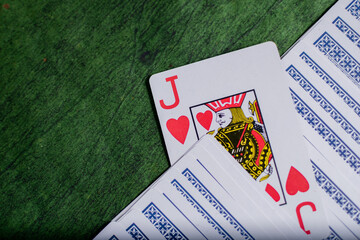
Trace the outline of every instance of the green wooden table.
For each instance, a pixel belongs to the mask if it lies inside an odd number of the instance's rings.
[[[270,40],[276,43],[282,55],[335,1],[331,0],[201,1],[158,1],[154,0],[142,1],[88,1],[50,0],[46,1],[18,0],[0,0],[0,205],[0,238],[42,239],[57,238],[66,239],[94,237],[108,222],[170,166],[168,161],[148,83],[149,77],[155,73]]]

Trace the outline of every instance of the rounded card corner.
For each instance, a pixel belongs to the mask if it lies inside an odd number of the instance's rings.
[[[274,49],[275,47],[277,51],[278,49],[277,44],[273,41],[268,41],[264,43],[274,47]]]
[[[148,81],[150,85],[150,86],[154,84],[153,83],[156,77],[154,77],[158,74],[155,74],[151,75]]]

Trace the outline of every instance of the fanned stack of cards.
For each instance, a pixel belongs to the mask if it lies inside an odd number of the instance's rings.
[[[313,171],[317,181],[332,234],[338,238],[349,239],[360,239],[360,190],[359,186],[360,174],[360,0],[343,0],[336,3],[285,55],[282,61],[289,83],[290,90],[297,113],[303,128],[303,136],[307,145]]]
[[[276,45],[270,42],[261,44],[153,75],[150,80],[151,89],[171,165],[169,169],[117,216],[94,239],[320,239],[360,239],[360,192],[357,186],[360,173],[360,136],[359,132],[360,120],[359,90],[360,82],[360,39],[359,30],[360,0],[344,1],[338,3],[288,51],[284,59],[280,60]]]
[[[95,239],[242,239],[303,239],[307,237],[297,226],[296,219],[287,213],[288,208],[274,205],[272,201],[261,194],[258,182],[248,177],[248,173],[238,163],[212,136],[204,136],[178,161],[154,183],[122,213],[99,234]],[[313,234],[318,235],[324,224],[320,222],[314,222],[310,229],[316,229]],[[309,218],[307,211],[303,209],[301,214],[304,219]],[[309,204],[306,202],[299,207]]]

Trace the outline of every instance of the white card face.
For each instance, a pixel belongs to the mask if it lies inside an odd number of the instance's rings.
[[[332,228],[336,237],[336,232],[349,232],[360,239],[360,226],[359,191],[358,184],[360,180],[360,30],[359,11],[360,2],[356,0],[340,0],[283,56],[282,62],[287,78],[297,115],[302,125],[303,135],[309,149],[312,166],[328,217],[332,216],[329,220],[329,226],[338,226]]]
[[[289,99],[289,94],[280,86],[284,86],[283,74],[280,69],[280,61],[276,46],[272,43],[265,43],[237,51],[153,75],[150,79],[150,85],[171,164],[177,160],[204,134],[217,129],[221,121],[220,117],[216,118],[216,114],[226,114],[230,108],[236,108],[236,116],[233,123],[238,123],[250,117],[260,125],[261,121],[257,119],[258,110],[254,104],[255,94],[261,109],[261,113],[267,129],[270,129],[279,124],[280,116],[274,117],[274,109],[290,103],[284,99]],[[199,105],[203,105],[204,112],[200,112]],[[281,117],[284,122],[288,120],[286,115]],[[244,102],[243,96],[252,101]],[[253,110],[248,110],[251,105]],[[223,105],[217,108],[217,104]],[[244,96],[249,92],[248,97]]]

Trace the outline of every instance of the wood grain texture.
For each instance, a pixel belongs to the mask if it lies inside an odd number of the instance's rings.
[[[66,239],[94,237],[108,222],[169,167],[168,161],[148,83],[149,77],[155,73],[267,41],[274,41],[278,46],[280,53],[284,53],[335,1],[331,0],[203,1],[158,1],[154,0],[142,1],[86,1],[52,0],[46,1],[0,0],[0,185],[0,210],[0,238],[44,239],[55,238]]]

